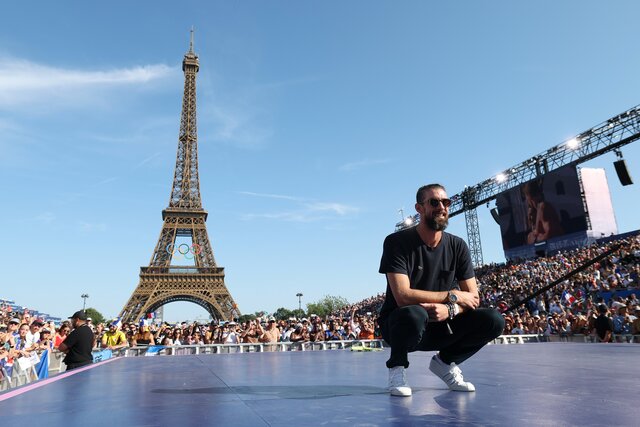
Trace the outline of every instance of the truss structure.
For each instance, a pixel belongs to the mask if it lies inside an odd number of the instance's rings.
[[[461,192],[451,197],[452,203],[448,216],[452,217],[464,212],[467,219],[467,224],[470,251],[481,254],[477,260],[482,260],[479,233],[477,225],[477,215],[468,212],[495,199],[498,194],[546,174],[563,166],[572,164],[577,165],[612,151],[619,153],[619,149],[624,146],[640,139],[640,106],[636,106],[607,120],[594,127],[583,132],[571,139],[548,149],[502,172],[475,185],[467,187]],[[417,224],[419,216],[415,215],[396,224],[396,231]],[[469,225],[469,221],[476,222]]]
[[[178,301],[188,301],[199,305],[206,309],[214,319],[227,320],[239,315],[239,311],[224,282],[224,268],[217,266],[206,226],[207,213],[202,206],[198,170],[196,112],[196,75],[199,69],[198,57],[193,51],[193,30],[189,50],[184,57],[182,67],[185,77],[184,89],[175,172],[168,207],[162,211],[163,223],[159,238],[148,266],[141,268],[139,284],[120,313],[120,319],[124,322],[136,322],[168,303]],[[192,261],[193,265],[176,265],[172,263],[177,253]],[[190,240],[191,244],[176,242],[178,238]]]

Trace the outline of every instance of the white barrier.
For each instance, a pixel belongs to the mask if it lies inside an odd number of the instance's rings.
[[[40,356],[34,351],[30,356],[26,357],[14,358],[10,375],[5,367],[0,367],[0,391],[21,386],[38,380],[38,375],[35,368],[40,361]],[[48,357],[48,351],[45,356],[43,353],[43,357]]]
[[[569,335],[564,334],[560,335],[548,335],[526,334],[520,335],[501,335],[490,343],[493,344],[520,344],[534,342],[572,342],[591,343],[600,342],[592,335],[585,335],[581,334]],[[614,335],[614,342],[619,343],[640,343],[640,335],[634,335],[626,334],[624,335]]]
[[[317,351],[347,349],[361,345],[366,348],[374,348],[381,349],[387,346],[382,339],[370,340],[327,341],[313,342],[289,342],[267,343],[220,344],[167,346],[155,351],[153,355],[188,355],[211,354],[248,353],[265,352],[308,351]],[[554,335],[548,336],[533,334],[525,334],[521,335],[501,335],[489,344],[515,344],[553,342],[594,342],[593,337],[589,335],[574,335],[564,336]],[[129,357],[145,356],[149,347],[144,346],[126,348],[114,351],[113,358],[122,356]],[[640,343],[640,335],[618,335],[615,342]]]
[[[307,351],[318,351],[344,349],[352,348],[355,345],[367,348],[383,348],[383,340],[350,340],[347,341],[294,342],[260,343],[224,344],[194,345],[167,346],[156,353],[159,355],[183,355],[216,354],[243,353],[266,352]],[[125,356],[132,357],[145,355],[148,348],[146,345],[139,347],[131,347],[126,349]]]

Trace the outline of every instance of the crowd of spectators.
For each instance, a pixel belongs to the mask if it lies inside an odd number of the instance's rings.
[[[640,334],[640,302],[637,297],[640,287],[640,238],[635,235],[623,239],[558,253],[552,256],[497,265],[487,265],[476,271],[483,306],[495,307],[503,311],[585,263],[610,249],[615,245],[621,245],[612,254],[511,311],[504,313],[506,324],[504,334],[537,334],[545,336],[556,335],[592,335],[595,340],[605,340],[595,333],[596,320],[603,310],[612,323],[613,333],[607,340],[612,341],[616,336]]]
[[[140,325],[126,323],[121,326],[114,321],[109,326],[108,330],[102,327],[95,329],[97,344],[104,348],[117,349],[123,346],[133,347],[151,345],[176,346],[190,345],[259,343],[270,344],[281,342],[313,342],[343,340],[372,339],[381,337],[375,322],[376,314],[372,312],[361,313],[354,308],[345,315],[331,315],[323,317],[312,314],[304,318],[277,319],[273,317],[260,317],[242,322],[233,321],[204,324],[183,322],[179,324],[164,323],[160,324]]]
[[[522,334],[534,334],[548,337],[554,335],[565,336],[582,334],[593,337],[594,341],[612,342],[623,336],[640,334],[640,303],[636,291],[640,291],[640,237],[637,235],[620,240],[582,248],[532,260],[486,265],[476,271],[482,306],[498,308],[505,318],[505,335]],[[116,320],[103,324],[88,324],[93,328],[96,338],[95,347],[115,350],[125,347],[156,345],[172,346],[218,344],[298,342],[375,339],[381,338],[376,316],[385,298],[383,293],[341,308],[326,316],[309,315],[303,318],[277,319],[273,317],[259,317],[241,322],[181,323],[121,324]],[[58,325],[32,317],[27,309],[18,313],[8,311],[3,305],[0,309],[0,365],[5,365],[17,357],[28,356],[31,352],[57,348],[73,328],[67,320]],[[586,262],[607,251],[614,244],[621,245],[614,253],[511,311],[507,308]]]

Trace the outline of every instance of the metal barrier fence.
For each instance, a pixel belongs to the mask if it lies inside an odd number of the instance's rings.
[[[600,342],[592,335],[581,335],[583,334],[567,335],[563,334],[557,335],[521,334],[523,335],[502,335],[492,341],[492,344],[518,344],[536,342],[569,342],[592,343]],[[623,334],[625,335],[614,335],[613,339],[615,343],[640,343],[640,335]]]
[[[261,352],[311,351],[347,349],[353,348],[364,351],[383,348],[383,340],[352,340],[348,341],[295,342],[259,343],[223,344],[170,346],[161,349],[156,353],[159,355],[187,355],[210,354],[246,353]],[[125,357],[132,357],[146,355],[148,347],[133,347],[125,349]]]

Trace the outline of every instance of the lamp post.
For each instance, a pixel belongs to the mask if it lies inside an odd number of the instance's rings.
[[[81,298],[83,298],[83,311],[85,310],[86,304],[86,299],[89,298],[89,295],[85,293],[81,295]]]
[[[299,310],[301,310],[301,299],[303,295],[302,293],[297,293],[296,296],[298,297],[299,301]]]

